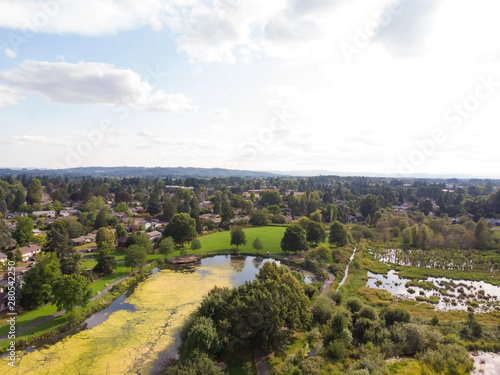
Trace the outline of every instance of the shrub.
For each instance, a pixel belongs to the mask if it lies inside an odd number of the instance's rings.
[[[332,317],[335,310],[335,303],[330,299],[326,297],[318,297],[315,301],[311,308],[312,315],[314,320],[322,324],[327,323]]]
[[[358,298],[352,297],[348,299],[347,299],[345,304],[347,308],[352,312],[350,313],[355,313],[359,311],[360,311],[363,306],[363,302]]]

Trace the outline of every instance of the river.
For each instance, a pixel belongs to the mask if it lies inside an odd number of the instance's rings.
[[[133,293],[121,297],[106,309],[94,315],[86,321],[90,328],[65,338],[54,344],[37,349],[17,352],[16,368],[11,368],[3,357],[0,363],[0,374],[111,374],[158,374],[175,351],[178,341],[178,334],[184,321],[197,307],[202,298],[215,286],[232,287],[254,279],[258,269],[265,262],[274,260],[253,257],[233,256],[217,256],[203,259],[199,265],[177,269],[163,269],[153,273],[145,280],[136,286]]]

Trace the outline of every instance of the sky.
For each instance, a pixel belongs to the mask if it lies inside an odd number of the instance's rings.
[[[0,168],[71,168],[88,166],[211,167],[265,171],[320,170],[356,174],[365,173],[406,177],[413,174],[433,174],[478,177],[500,177],[498,150],[500,115],[500,3],[496,0],[469,1],[465,0],[334,0],[214,0],[87,0],[0,0]]]

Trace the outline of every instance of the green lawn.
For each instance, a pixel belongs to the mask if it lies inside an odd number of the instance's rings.
[[[239,249],[242,252],[256,252],[252,247],[253,242],[258,236],[263,244],[264,248],[259,252],[263,254],[269,253],[281,255],[283,253],[280,247],[280,243],[286,228],[287,227],[273,226],[267,226],[263,227],[252,227],[244,228],[247,242],[246,245],[240,246]],[[197,253],[209,253],[223,251],[230,251],[236,247],[231,245],[230,244],[230,231],[224,231],[207,234],[199,237],[202,247]],[[186,246],[189,254],[191,252],[189,246]],[[178,250],[174,254],[174,256],[180,255],[179,254]]]

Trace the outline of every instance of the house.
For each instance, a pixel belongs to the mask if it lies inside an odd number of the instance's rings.
[[[5,264],[8,260],[7,256],[3,253],[0,253],[0,263]]]
[[[37,236],[41,234],[42,232],[38,229],[33,229],[32,231],[34,236]]]
[[[127,218],[127,214],[124,212],[114,212],[109,215],[112,217],[121,218],[119,219]]]
[[[22,254],[22,262],[26,262],[37,254],[41,252],[41,246],[37,245],[30,244],[30,245],[19,248]]]
[[[59,214],[63,217],[76,216],[80,216],[80,211],[76,209],[64,209],[66,210],[61,210]]]
[[[74,244],[82,244],[87,243],[94,242],[96,238],[96,234],[89,234],[91,235],[77,237],[69,240]]]
[[[118,242],[116,249],[117,250],[126,250],[127,247],[126,242],[128,238],[127,236],[121,236],[123,237],[119,237],[117,242]]]
[[[151,242],[155,242],[162,238],[162,233],[158,231],[152,231],[150,232],[146,232],[146,233],[149,237]]]
[[[486,218],[488,219],[485,219],[487,223],[489,223],[493,225],[494,226],[500,226],[500,219]]]
[[[50,210],[46,211],[33,211],[32,214],[34,216],[43,216],[50,217],[54,218],[56,216],[56,212],[53,210]]]
[[[23,212],[21,213],[13,212],[15,213],[10,213],[6,215],[6,219],[12,219],[17,217],[26,216],[29,214]]]

